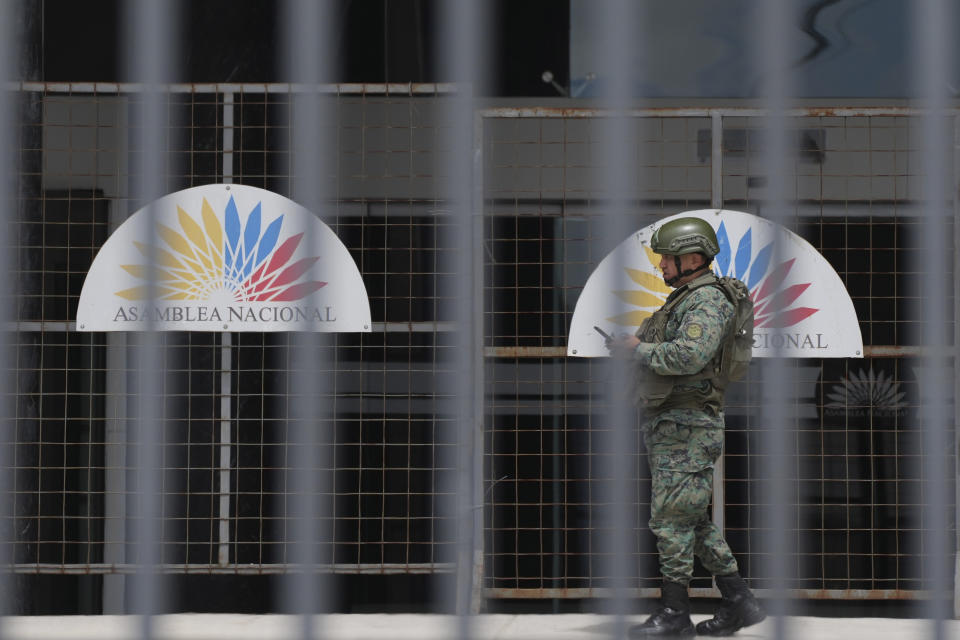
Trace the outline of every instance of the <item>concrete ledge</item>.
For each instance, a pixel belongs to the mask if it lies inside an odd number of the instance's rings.
[[[178,614],[154,617],[154,637],[158,640],[249,640],[268,638],[279,640],[303,638],[302,618],[281,615],[192,614]],[[448,640],[460,638],[457,618],[452,616],[409,614],[334,614],[315,618],[314,638],[329,640]],[[491,614],[471,618],[472,637],[481,640],[596,640],[615,637],[616,622],[612,617],[592,614],[523,615]],[[135,616],[45,616],[41,617],[12,617],[3,619],[0,635],[5,640],[132,640],[142,637],[142,620]],[[785,619],[786,638],[815,638],[819,640],[853,640],[859,638],[890,640],[935,638],[932,621],[911,619],[790,617]],[[774,620],[769,620],[737,633],[735,637],[758,639],[775,638]],[[945,622],[943,638],[960,640],[960,621]],[[632,616],[627,621],[629,625],[641,623],[644,616]],[[694,623],[708,617],[696,614]]]

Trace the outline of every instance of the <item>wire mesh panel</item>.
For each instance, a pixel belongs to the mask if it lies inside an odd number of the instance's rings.
[[[611,250],[599,237],[601,154],[594,110],[504,109],[482,112],[477,140],[483,211],[484,374],[484,583],[489,597],[580,597],[606,594],[598,511],[604,507],[610,464],[595,446],[606,428],[601,390],[610,383],[589,360],[565,356],[572,311],[591,271]],[[866,346],[863,360],[794,360],[797,381],[792,413],[794,589],[815,597],[914,597],[929,587],[916,553],[927,553],[922,466],[931,455],[947,455],[953,484],[953,451],[924,452],[919,435],[916,364],[923,351],[918,285],[908,267],[917,258],[920,167],[911,113],[890,109],[798,114],[794,119],[793,230],[816,247],[837,271],[853,298]],[[437,378],[448,374],[451,324],[444,312],[447,207],[442,196],[449,150],[442,147],[444,86],[326,87],[336,115],[326,191],[337,195],[319,215],[343,241],[362,272],[374,322],[371,333],[330,336],[317,348],[332,372],[331,421],[324,436],[335,451],[324,497],[330,544],[321,550],[329,570],[352,573],[430,573],[450,570],[452,544],[440,519],[452,513],[447,452],[458,444],[450,418],[438,412]],[[140,152],[130,146],[136,87],[23,85],[20,94],[17,306],[17,396],[15,569],[35,573],[124,573],[135,568],[125,523],[136,514],[126,403],[137,393],[136,334],[81,334],[74,325],[79,292],[94,256],[111,232],[144,203],[130,201],[129,181]],[[164,561],[167,572],[269,573],[287,571],[288,490],[282,482],[290,450],[291,340],[288,334],[170,333],[164,337]],[[639,229],[668,214],[720,204],[763,215],[767,180],[758,153],[764,143],[756,111],[685,109],[637,114],[638,175],[625,212]],[[171,87],[167,97],[167,187],[170,191],[228,179],[298,198],[291,190],[292,92],[286,84]],[[753,586],[766,586],[758,570],[758,460],[766,435],[754,384],[765,372],[761,361],[728,394],[723,510],[726,534]],[[654,538],[647,529],[649,480],[639,429],[630,457],[640,500],[632,506],[634,588],[645,594],[659,584]],[[710,589],[709,577],[698,567],[694,589]]]
[[[613,247],[601,246],[599,210],[599,134],[595,119],[585,112],[581,117],[487,118],[483,128],[484,194],[487,219],[485,281],[486,345],[493,358],[487,373],[489,391],[486,480],[489,486],[485,545],[488,594],[497,597],[580,597],[607,593],[610,578],[597,572],[603,554],[612,553],[601,544],[604,534],[596,523],[610,493],[610,458],[596,448],[607,429],[601,390],[612,382],[601,378],[589,360],[565,357],[569,324],[577,299],[594,267]],[[711,172],[697,144],[699,132],[710,128],[710,117],[651,119],[643,122],[635,142],[638,157],[644,159],[630,201],[639,227],[678,210],[704,208],[710,204]],[[633,558],[640,568],[634,587],[655,589],[659,584],[654,538],[642,524],[649,520],[649,476],[639,442],[639,428],[632,458],[642,503],[635,505],[631,521],[637,523]]]
[[[824,255],[842,279],[856,307],[868,360],[801,360],[796,363],[799,384],[793,429],[796,465],[792,471],[796,520],[790,523],[794,549],[795,588],[818,592],[833,590],[861,597],[910,597],[931,587],[923,573],[923,555],[933,552],[925,542],[923,468],[930,455],[949,455],[948,469],[954,469],[953,456],[946,452],[923,451],[917,369],[923,345],[922,309],[923,285],[912,270],[922,246],[921,187],[924,170],[918,149],[917,118],[879,114],[795,118],[790,124],[798,152],[789,197],[796,203],[790,226]],[[759,531],[750,523],[760,521],[752,504],[750,486],[762,447],[763,425],[750,425],[750,406],[763,400],[748,395],[740,417],[728,417],[726,511],[731,543],[743,550],[744,564],[749,565]],[[725,206],[762,214],[766,185],[757,161],[762,138],[754,134],[749,119],[724,119],[723,177]],[[952,470],[943,481],[953,487]],[[753,375],[763,377],[762,363]],[[948,521],[955,523],[953,508]]]
[[[447,212],[438,195],[444,179],[444,149],[437,141],[444,87],[351,87],[322,88],[336,110],[334,176],[323,176],[336,196],[319,215],[346,245],[364,277],[374,323],[371,333],[325,337],[316,356],[332,366],[331,420],[320,425],[334,453],[323,500],[328,544],[320,553],[329,570],[348,573],[432,573],[450,570],[453,541],[444,537],[443,519],[452,514],[447,450],[459,445],[451,417],[438,413],[437,377],[444,375],[451,348],[441,291],[445,247],[439,246]],[[137,566],[126,523],[137,515],[133,468],[138,453],[128,442],[127,402],[138,394],[135,334],[79,334],[74,324],[79,294],[91,262],[109,234],[142,204],[127,198],[139,151],[129,145],[137,87],[25,85],[22,90],[19,244],[19,320],[17,482],[14,491],[18,517],[14,564],[19,573],[129,573]],[[164,333],[163,563],[165,571],[179,573],[268,573],[289,571],[290,491],[284,483],[292,442],[288,433],[295,397],[290,334]],[[172,86],[167,94],[167,188],[171,191],[228,179],[291,196],[292,100],[291,86]]]
[[[864,360],[803,358],[792,362],[797,382],[790,411],[793,452],[791,479],[791,586],[798,595],[821,598],[915,598],[930,588],[920,556],[930,552],[923,513],[923,462],[934,454],[950,457],[946,482],[953,487],[953,451],[922,451],[916,369],[923,351],[920,291],[910,267],[920,246],[919,187],[923,172],[916,146],[915,118],[904,112],[881,110],[791,118],[791,228],[824,255],[843,280],[855,304],[866,348]],[[485,587],[489,597],[586,597],[605,594],[610,577],[596,573],[599,535],[595,515],[610,465],[595,453],[593,443],[605,428],[599,370],[587,360],[567,357],[565,345],[574,305],[590,273],[613,247],[599,244],[599,194],[591,190],[602,167],[593,148],[592,123],[605,114],[588,110],[492,109],[483,113],[483,191],[487,216],[485,280],[489,402],[486,434]],[[640,162],[630,216],[637,230],[668,214],[709,207],[714,203],[763,216],[768,175],[761,159],[764,140],[759,112],[678,110],[634,114],[643,120],[635,145]],[[755,360],[747,380],[732,385],[727,395],[723,523],[743,574],[759,589],[771,586],[762,571],[763,508],[759,486],[768,428],[757,422],[765,399],[757,395],[765,364]],[[633,587],[651,596],[659,582],[655,540],[646,527],[650,486],[644,451],[638,442],[634,455],[639,501],[631,515],[636,523]],[[707,593],[712,584],[698,562],[693,593]],[[791,335],[779,337],[788,349],[823,337]]]

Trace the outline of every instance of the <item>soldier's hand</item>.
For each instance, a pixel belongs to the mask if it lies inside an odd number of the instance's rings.
[[[617,357],[629,357],[640,342],[638,338],[632,335],[623,333],[616,336],[615,338],[608,346],[612,356]]]

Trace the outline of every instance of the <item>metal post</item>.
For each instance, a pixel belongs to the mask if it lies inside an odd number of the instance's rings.
[[[948,537],[948,494],[946,488],[947,470],[945,454],[949,423],[946,351],[948,344],[947,326],[950,321],[946,300],[952,293],[947,286],[948,262],[947,231],[948,215],[945,200],[949,191],[946,172],[950,159],[950,132],[947,125],[949,62],[952,58],[948,26],[951,22],[947,0],[930,0],[916,5],[914,12],[915,72],[917,95],[927,109],[922,117],[920,147],[923,167],[922,186],[923,209],[920,258],[912,269],[918,273],[922,323],[918,329],[922,344],[930,350],[920,369],[920,423],[924,460],[920,474],[924,496],[920,532],[922,563],[923,578],[928,581],[931,596],[925,604],[925,616],[931,620],[931,637],[938,640],[946,635],[944,620],[950,616],[947,593],[951,586],[950,566],[946,556],[952,544]]]
[[[760,519],[767,537],[761,542],[767,561],[751,563],[752,577],[756,577],[757,564],[761,565],[770,584],[772,597],[769,608],[773,618],[773,637],[779,640],[787,637],[787,603],[793,551],[789,539],[789,531],[793,529],[789,486],[791,464],[795,457],[789,437],[793,417],[788,410],[793,403],[795,369],[789,366],[781,352],[764,362],[760,416],[763,469],[760,493],[763,513]],[[793,153],[788,144],[789,53],[787,47],[794,6],[793,0],[767,0],[759,10],[761,48],[759,54],[763,92],[768,108],[765,124],[765,139],[761,164],[767,172],[767,195],[763,203],[765,217],[780,225],[787,223],[790,198],[787,186],[792,170]],[[778,263],[785,241],[780,231],[774,241],[774,264]]]
[[[127,420],[127,334],[111,332],[107,335],[105,384],[106,388],[105,407],[106,412],[104,466],[104,562],[109,565],[121,565],[126,563],[127,527]],[[128,612],[125,594],[127,577],[121,573],[106,573],[103,578],[103,591],[102,610],[104,614],[122,614]],[[116,227],[111,223],[111,231]]]
[[[953,243],[954,251],[952,255],[953,289],[953,399],[960,398],[960,321],[960,259],[955,252],[960,246],[960,174],[960,117],[953,115],[952,122],[954,132],[953,141],[953,171],[952,192],[953,214]],[[955,508],[954,515],[955,523],[960,523],[960,458],[956,444],[960,435],[960,404],[955,400],[953,404],[953,436],[955,444],[953,451],[955,492],[954,491]],[[954,547],[953,607],[953,619],[960,619],[960,529],[955,526]]]
[[[636,92],[642,81],[637,76],[636,56],[640,52],[635,43],[643,41],[645,21],[641,10],[642,4],[623,0],[608,0],[598,4],[597,40],[599,64],[605,75],[603,103],[610,114],[601,121],[601,167],[597,167],[596,182],[602,199],[599,236],[607,251],[617,246],[636,230],[636,213],[633,202],[642,202],[637,148],[641,120],[630,115],[631,103],[639,97]],[[599,513],[600,527],[606,530],[598,541],[603,547],[595,562],[601,573],[592,577],[594,581],[605,580],[611,589],[611,597],[605,604],[606,612],[614,617],[610,636],[617,640],[627,636],[630,586],[638,569],[630,554],[639,525],[632,517],[638,485],[632,472],[637,414],[630,405],[629,363],[623,358],[611,358],[599,369],[603,380],[609,380],[610,384],[600,384],[602,402],[607,406],[600,413],[606,421],[595,433],[597,449],[609,462],[601,477],[609,488],[609,492],[591,495],[592,508]],[[618,264],[612,281],[605,284],[613,291],[628,289],[627,264]]]
[[[127,441],[127,403],[128,337],[126,333],[110,332],[106,336],[104,479],[104,563],[117,566],[127,563]],[[102,601],[102,614],[127,614],[126,589],[128,577],[121,572],[105,573],[103,578]],[[129,195],[125,184],[118,184],[115,192],[109,194],[108,237],[125,221],[127,211],[121,207]],[[129,146],[126,134],[129,130],[128,108],[118,108],[116,128],[120,134],[118,175],[125,175],[129,169],[126,164]]]
[[[473,350],[473,437],[471,442],[473,467],[472,503],[474,507],[473,540],[473,563],[469,613],[473,615],[479,614],[483,606],[482,590],[484,571],[483,542],[484,510],[483,469],[485,396],[484,345],[484,323],[476,320],[473,324],[472,346]],[[476,318],[483,318],[484,256],[483,248],[484,228],[483,185],[483,116],[476,110],[474,114],[473,178],[472,191],[472,274],[473,278],[472,297],[472,315]]]
[[[234,139],[235,128],[234,127],[234,93],[227,92],[223,94],[223,109],[222,120],[223,124],[222,139],[222,167],[221,172],[223,184],[233,184]]]
[[[449,206],[449,218],[442,245],[447,255],[442,267],[451,277],[438,288],[443,301],[439,312],[454,323],[451,354],[439,359],[451,370],[439,378],[438,390],[442,398],[436,409],[438,420],[450,427],[439,430],[450,453],[440,455],[437,461],[447,481],[438,482],[437,494],[447,493],[454,499],[448,508],[440,508],[440,516],[445,523],[440,532],[441,542],[453,541],[455,569],[453,589],[439,590],[437,600],[444,610],[456,613],[456,638],[471,638],[473,621],[470,613],[479,607],[477,582],[483,559],[476,558],[479,543],[476,539],[479,489],[475,486],[482,467],[477,467],[478,430],[482,428],[482,388],[477,376],[482,366],[482,347],[477,347],[478,335],[482,335],[481,309],[482,289],[478,289],[480,275],[473,272],[480,257],[475,246],[483,236],[476,237],[476,215],[482,220],[482,212],[470,210],[476,199],[472,177],[476,168],[472,160],[474,121],[474,82],[480,77],[481,56],[478,49],[484,29],[485,3],[478,0],[452,0],[443,4],[438,46],[443,51],[441,69],[447,80],[457,83],[457,91],[446,100],[444,112],[446,128],[440,138],[449,155],[441,173],[446,176],[441,197]]]
[[[723,124],[721,111],[713,111],[711,114],[711,207],[715,209],[721,209],[723,205],[723,198],[722,194],[723,186],[722,161],[722,128]]]
[[[722,172],[722,114],[718,111],[713,111],[711,115],[711,207],[715,209],[722,209],[723,205],[722,188],[723,183]],[[725,455],[721,453],[714,466],[713,481],[713,492],[712,521],[722,533],[725,529],[725,489],[724,485],[725,471]]]
[[[164,426],[164,354],[163,339],[149,324],[146,330],[138,335],[133,354],[135,365],[130,372],[135,388],[129,398],[132,421],[127,424],[132,433],[133,475],[136,480],[136,515],[131,521],[138,570],[134,580],[133,611],[140,615],[140,633],[145,639],[155,636],[153,616],[165,609],[165,596],[160,566],[162,559],[162,494]],[[134,0],[125,5],[125,57],[129,65],[127,73],[144,85],[136,111],[139,120],[133,134],[133,150],[137,153],[139,162],[131,173],[133,201],[146,203],[150,230],[156,232],[156,211],[152,203],[166,191],[167,103],[165,84],[171,80],[175,11],[169,5],[143,0]],[[152,275],[147,285],[151,291],[147,299],[155,299],[156,281]],[[151,254],[158,242],[152,238],[148,243]],[[155,262],[150,255],[147,264]]]
[[[221,392],[221,401],[219,475],[220,481],[219,512],[219,534],[218,563],[222,566],[226,566],[229,562],[229,537],[231,478],[231,414],[232,334],[228,332],[221,332],[221,368],[220,372]]]
[[[12,239],[8,234],[15,220],[19,202],[19,181],[12,178],[18,167],[14,155],[16,148],[16,123],[14,93],[7,84],[17,76],[15,61],[18,51],[15,25],[19,22],[14,2],[1,2],[0,7],[0,201],[3,213],[0,228],[0,246],[10,247]],[[5,563],[15,562],[16,530],[14,447],[17,432],[12,389],[6,388],[0,400],[0,439],[4,444],[0,453],[0,551]],[[5,302],[0,310],[0,369],[4,372],[6,381],[20,372],[15,371],[14,346],[15,330],[11,330],[11,321],[17,319],[12,312],[17,306],[8,302],[16,289],[9,285],[15,281],[13,275],[18,267],[17,251],[4,251],[2,272],[8,276],[0,287],[0,294]],[[0,573],[0,624],[3,616],[16,613],[17,594],[13,591],[15,584],[12,573],[5,570]]]
[[[231,409],[232,387],[232,334],[228,332],[221,332],[221,363],[220,378],[221,388],[220,395],[221,399],[219,476],[220,480],[219,515],[219,536],[218,563],[222,566],[229,564],[229,532],[231,481],[231,436],[232,414]],[[223,97],[223,137],[222,178],[224,184],[233,184],[234,118],[234,95],[226,92]]]
[[[954,132],[953,141],[953,171],[952,192],[953,214],[953,242],[954,252],[952,256],[953,288],[953,399],[960,398],[960,322],[956,321],[960,318],[960,259],[955,253],[960,246],[960,196],[960,122],[960,117],[953,115],[952,122]],[[960,528],[955,527],[954,545],[953,612],[954,619],[960,619]],[[954,491],[955,509],[954,513],[955,523],[960,522],[960,458],[958,458],[958,449],[956,443],[953,450],[954,470]],[[953,401],[953,436],[955,444],[960,433],[960,403]]]
[[[335,412],[331,404],[334,360],[327,355],[329,346],[316,333],[291,333],[289,345],[288,394],[288,435],[289,465],[286,471],[290,488],[289,533],[285,542],[292,562],[299,566],[283,582],[283,609],[300,617],[299,635],[306,640],[314,639],[322,622],[316,614],[326,609],[328,582],[320,573],[321,553],[333,546],[332,527],[321,526],[336,514],[333,501],[328,499],[333,484],[328,479],[334,464],[333,448]],[[335,8],[329,0],[290,0],[286,3],[285,28],[285,72],[292,81],[308,89],[302,93],[291,92],[291,197],[322,218],[331,194],[329,180],[334,171],[329,154],[331,148],[330,123],[334,121],[329,99],[318,90],[320,84],[332,76]],[[316,246],[312,224],[305,238],[307,246]],[[326,560],[332,564],[334,559],[331,554]]]

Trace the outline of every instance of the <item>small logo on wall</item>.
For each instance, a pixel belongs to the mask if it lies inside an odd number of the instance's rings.
[[[824,405],[825,413],[830,415],[865,416],[880,417],[903,416],[905,409],[905,393],[900,391],[900,384],[883,371],[876,373],[872,367],[868,371],[861,370],[849,373],[839,384],[834,384],[827,396],[830,401]]]
[[[229,331],[370,331],[370,310],[364,284],[352,257],[333,232],[312,213],[278,194],[242,185],[207,185],[170,194],[135,213],[105,242],[88,272],[78,306],[77,327],[85,331],[172,330]]]

